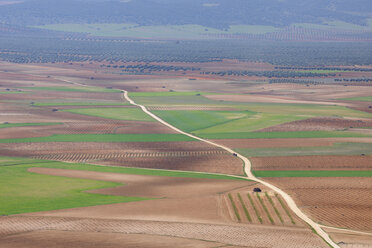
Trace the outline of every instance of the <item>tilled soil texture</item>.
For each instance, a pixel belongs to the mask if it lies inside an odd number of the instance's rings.
[[[325,230],[329,233],[331,238],[340,245],[341,248],[372,248],[372,233],[364,233],[366,232],[360,233],[350,232],[342,230],[337,230],[329,228],[325,228]]]
[[[2,100],[12,100],[35,101],[45,100],[54,101],[59,101],[67,99],[72,99],[76,101],[95,101],[99,100],[103,101],[105,100],[114,101],[121,101],[122,97],[121,93],[91,92],[70,92],[50,91],[28,90],[22,90],[30,93],[18,94],[6,94],[2,96]]]
[[[342,130],[351,128],[355,128],[372,127],[372,120],[368,119],[353,120],[349,119],[345,119],[333,117],[315,117],[317,118],[312,118],[304,120],[300,120],[282,124],[275,126],[258,130],[257,132],[275,132],[298,131],[325,131]]]
[[[298,247],[299,242],[304,247],[327,247],[322,240],[307,228],[301,227],[285,227],[266,225],[242,224],[235,223],[231,220],[223,198],[228,191],[243,189],[251,190],[257,184],[250,181],[160,177],[156,176],[127,175],[122,174],[42,168],[31,168],[30,172],[59,176],[109,181],[125,183],[125,185],[109,189],[94,190],[93,193],[133,196],[147,196],[155,199],[145,201],[79,208],[27,214],[10,217],[0,217],[0,240],[7,244],[13,243],[12,248],[22,247],[22,243],[32,239],[38,242],[46,242],[39,234],[43,231],[48,238],[47,232],[52,231],[56,233],[56,241],[62,242],[57,233],[68,230],[72,242],[76,239],[76,234],[83,233],[81,238],[85,237],[85,233],[98,233],[97,238],[100,243],[99,235],[116,233],[167,236],[212,242],[241,247]],[[164,243],[164,247],[174,247],[172,243]],[[64,237],[64,243],[69,240]],[[88,244],[93,240],[87,240]]]
[[[369,178],[266,178],[266,180],[287,192],[293,197],[298,205],[314,220],[326,225],[359,230],[372,231],[372,217],[370,214],[372,210],[372,180]]]
[[[196,171],[214,173],[218,173],[234,175],[242,175],[244,174],[242,161],[232,156],[228,153],[208,153],[206,154],[192,154],[184,156],[176,154],[174,155],[170,154],[166,157],[159,157],[156,155],[149,157],[135,157],[104,159],[94,163],[106,165],[113,165],[131,167],[178,170],[189,171]]]
[[[211,223],[221,223],[231,222],[226,216],[227,213],[223,205],[221,193],[239,188],[249,187],[254,182],[239,180],[220,180],[189,178],[183,178],[135,175],[112,173],[44,168],[30,168],[29,172],[58,176],[63,176],[75,178],[110,181],[124,184],[123,186],[94,190],[88,192],[95,193],[122,196],[144,197],[154,199],[145,201],[96,206],[73,209],[60,210],[31,214],[32,215],[96,218],[123,219],[135,219],[159,221],[181,221]]]
[[[306,104],[317,104],[329,105],[333,105],[337,104],[333,102],[320,101],[316,101],[302,100],[283,96],[263,95],[255,95],[251,94],[253,95],[206,95],[206,97],[212,100],[222,101],[239,102],[250,102],[271,103],[285,103]]]
[[[259,193],[253,193],[253,188],[245,190],[237,190],[224,195],[230,214],[231,219],[239,223],[285,226],[306,226],[297,216],[292,213],[284,201],[280,196],[260,185],[254,185],[263,191]]]
[[[372,170],[372,156],[361,156],[300,156],[266,157],[256,157],[250,158],[254,170]]]
[[[20,216],[16,217],[7,217],[0,220],[0,236],[0,241],[4,240],[6,245],[11,240],[18,235],[19,239],[15,239],[15,245],[8,248],[19,248],[24,247],[22,242],[23,238],[28,239],[34,235],[34,241],[41,242],[37,237],[40,231],[47,229],[55,232],[66,231],[72,233],[80,234],[81,232],[100,233],[92,239],[83,234],[81,238],[87,237],[83,242],[90,242],[95,240],[106,233],[131,234],[154,235],[183,238],[195,240],[201,240],[227,244],[231,247],[264,248],[280,248],[284,247],[297,248],[299,243],[304,248],[312,248],[316,247],[323,248],[329,247],[322,240],[313,234],[310,230],[302,228],[285,228],[261,226],[233,225],[218,225],[191,223],[164,222],[129,220],[114,220],[92,219],[77,218],[25,217]],[[58,242],[68,242],[65,236],[55,235]],[[163,243],[163,247],[175,247],[173,243],[169,244]],[[115,247],[126,247],[125,243]],[[105,248],[111,246],[99,246]],[[197,246],[188,246],[191,247],[199,247]]]
[[[105,232],[83,231],[78,232],[53,230],[41,230],[30,232],[17,234],[8,237],[0,238],[0,241],[3,248],[17,248],[21,247],[34,248],[46,247],[61,248],[115,248],[119,247],[132,248],[154,248],[173,247],[188,248],[192,247],[199,248],[204,248],[225,247],[230,248],[238,246],[229,246],[222,243],[181,238],[156,235],[136,234],[114,233]]]
[[[360,143],[372,143],[372,138],[356,138],[350,137],[352,138],[303,138],[305,139],[298,138],[276,139],[225,139],[213,140],[213,142],[224,145],[228,147],[235,148],[259,148],[292,147],[310,147],[327,146],[331,146],[335,143],[355,142]]]
[[[0,154],[4,156],[23,156],[41,159],[54,160],[72,162],[79,162],[130,167],[179,170],[209,172],[226,174],[243,175],[243,164],[241,160],[222,150],[204,143],[195,141],[196,142],[137,142],[115,143],[106,143],[90,142],[86,143],[72,142],[29,143],[0,144]]]
[[[43,107],[44,108],[36,107],[26,107],[22,106],[14,107],[9,110],[5,110],[0,113],[0,123],[5,122],[13,123],[48,122],[82,122],[86,121],[95,122],[110,122],[113,120],[100,117],[90,116],[86,115],[82,115],[68,112],[60,111],[63,108]],[[8,104],[4,105],[8,107]]]
[[[176,133],[171,129],[158,123],[154,123],[137,121],[122,121],[109,120],[105,121],[96,121],[66,122],[60,125],[19,127],[5,128],[0,128],[0,139],[24,138],[35,137],[50,136],[54,134],[122,134],[129,133],[133,134],[172,133]]]

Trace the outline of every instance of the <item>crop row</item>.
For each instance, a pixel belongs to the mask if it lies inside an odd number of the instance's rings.
[[[89,161],[109,159],[132,158],[155,157],[182,157],[203,156],[207,156],[220,154],[224,154],[227,152],[216,150],[212,150],[210,151],[181,151],[169,152],[135,153],[111,153],[103,154],[75,153],[52,154],[44,155],[38,155],[33,157],[36,159],[41,159],[61,161],[65,161],[84,162]]]
[[[281,198],[277,194],[273,195],[266,192],[264,193],[244,193],[240,192],[235,194],[231,193],[228,194],[229,201],[228,201],[234,213],[234,219],[239,222],[246,223],[264,224],[279,225],[297,225],[290,211]]]

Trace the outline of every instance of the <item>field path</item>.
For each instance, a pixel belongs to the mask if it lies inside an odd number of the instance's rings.
[[[288,205],[291,210],[301,219],[311,226],[315,230],[319,236],[325,240],[331,247],[336,248],[340,248],[340,246],[333,241],[329,236],[322,228],[322,226],[316,223],[300,210],[293,199],[289,195],[279,188],[273,185],[255,177],[251,170],[251,164],[249,160],[244,156],[240,154],[225,146],[216,143],[193,135],[185,132],[177,128],[163,120],[148,110],[145,106],[138,104],[131,99],[128,95],[127,91],[123,90],[124,98],[131,104],[139,107],[147,114],[159,122],[181,134],[188,136],[195,139],[223,149],[232,154],[234,154],[244,162],[244,170],[247,176],[244,178],[258,182],[266,186],[281,195]]]

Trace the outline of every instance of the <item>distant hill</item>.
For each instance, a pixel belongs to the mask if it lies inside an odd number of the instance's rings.
[[[360,26],[367,25],[368,19],[372,17],[372,0],[366,0],[258,0],[106,0],[26,0],[22,1],[0,0],[0,23],[24,26],[31,26],[51,24],[82,23],[135,23],[143,26],[154,25],[178,25],[193,24],[222,30],[228,28],[232,25],[261,25],[277,27],[283,27],[298,23],[322,24],[332,21],[339,21],[347,23],[356,24]]]

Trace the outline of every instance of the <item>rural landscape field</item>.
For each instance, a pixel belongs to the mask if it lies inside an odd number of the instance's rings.
[[[64,6],[40,0],[0,1],[0,248],[54,248],[181,247],[312,248],[317,247],[372,248],[372,55],[372,6],[366,1],[358,0],[354,7],[342,1],[325,1],[327,6],[321,12],[315,4],[303,5],[289,1],[270,0],[273,9],[263,7],[257,3],[257,16],[241,1],[181,1],[176,4],[167,1],[91,1],[69,0]],[[206,10],[200,13],[188,12],[199,3]],[[301,6],[309,10],[308,17],[295,12]],[[276,15],[275,8],[287,8],[287,15]],[[234,12],[237,5],[243,8],[233,18],[226,14]],[[92,12],[80,10],[83,5]],[[199,17],[192,21],[189,15]]]

